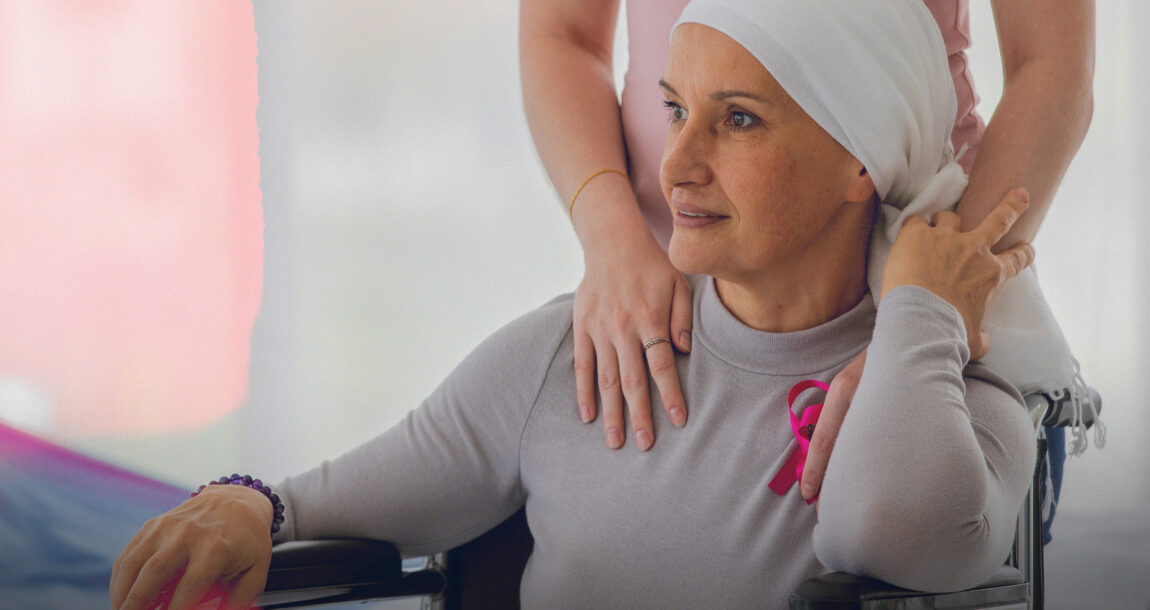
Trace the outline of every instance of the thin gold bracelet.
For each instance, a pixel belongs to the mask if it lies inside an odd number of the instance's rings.
[[[569,217],[573,220],[573,208],[576,200],[581,192],[594,178],[607,173],[613,173],[622,176],[630,184],[629,176],[625,172],[615,169],[603,169],[593,173],[582,182],[575,192],[570,201],[568,209]]]

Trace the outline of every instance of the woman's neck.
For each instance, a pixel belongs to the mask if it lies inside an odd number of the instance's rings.
[[[764,287],[753,287],[716,278],[716,289],[723,304],[740,322],[754,329],[771,332],[790,332],[815,327],[839,316],[854,308],[867,293],[865,274],[858,279],[844,279],[842,283],[837,285],[807,281],[772,283]],[[772,286],[787,287],[780,290]]]
[[[848,312],[859,303],[867,292],[867,254],[871,224],[856,218],[831,229],[827,238],[819,240],[807,250],[796,255],[795,262],[739,278],[715,278],[716,290],[725,307],[742,323],[754,329],[772,332],[790,332],[815,327]]]

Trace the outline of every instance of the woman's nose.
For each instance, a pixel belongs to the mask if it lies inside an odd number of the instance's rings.
[[[665,147],[660,176],[664,187],[669,188],[689,183],[706,184],[710,179],[710,172],[707,157],[710,137],[705,126],[693,123],[688,118],[682,128],[669,132]]]

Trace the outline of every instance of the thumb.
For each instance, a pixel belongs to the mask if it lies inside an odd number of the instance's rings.
[[[975,361],[980,360],[986,356],[989,351],[990,341],[989,334],[984,330],[979,329],[978,338],[977,343],[971,345],[971,353],[970,360]]]

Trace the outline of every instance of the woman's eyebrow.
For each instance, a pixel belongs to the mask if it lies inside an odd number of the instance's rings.
[[[712,100],[719,101],[731,98],[738,97],[754,100],[762,103],[776,106],[779,105],[779,101],[771,97],[766,97],[745,91],[739,90],[723,90],[714,93],[710,96]],[[674,95],[678,96],[679,94],[672,86],[663,79],[659,79],[659,86]]]
[[[772,97],[767,97],[744,91],[738,90],[724,90],[713,93],[710,97],[713,101],[721,101],[727,99],[736,97],[750,99],[762,103],[775,106],[779,105],[777,100]]]

